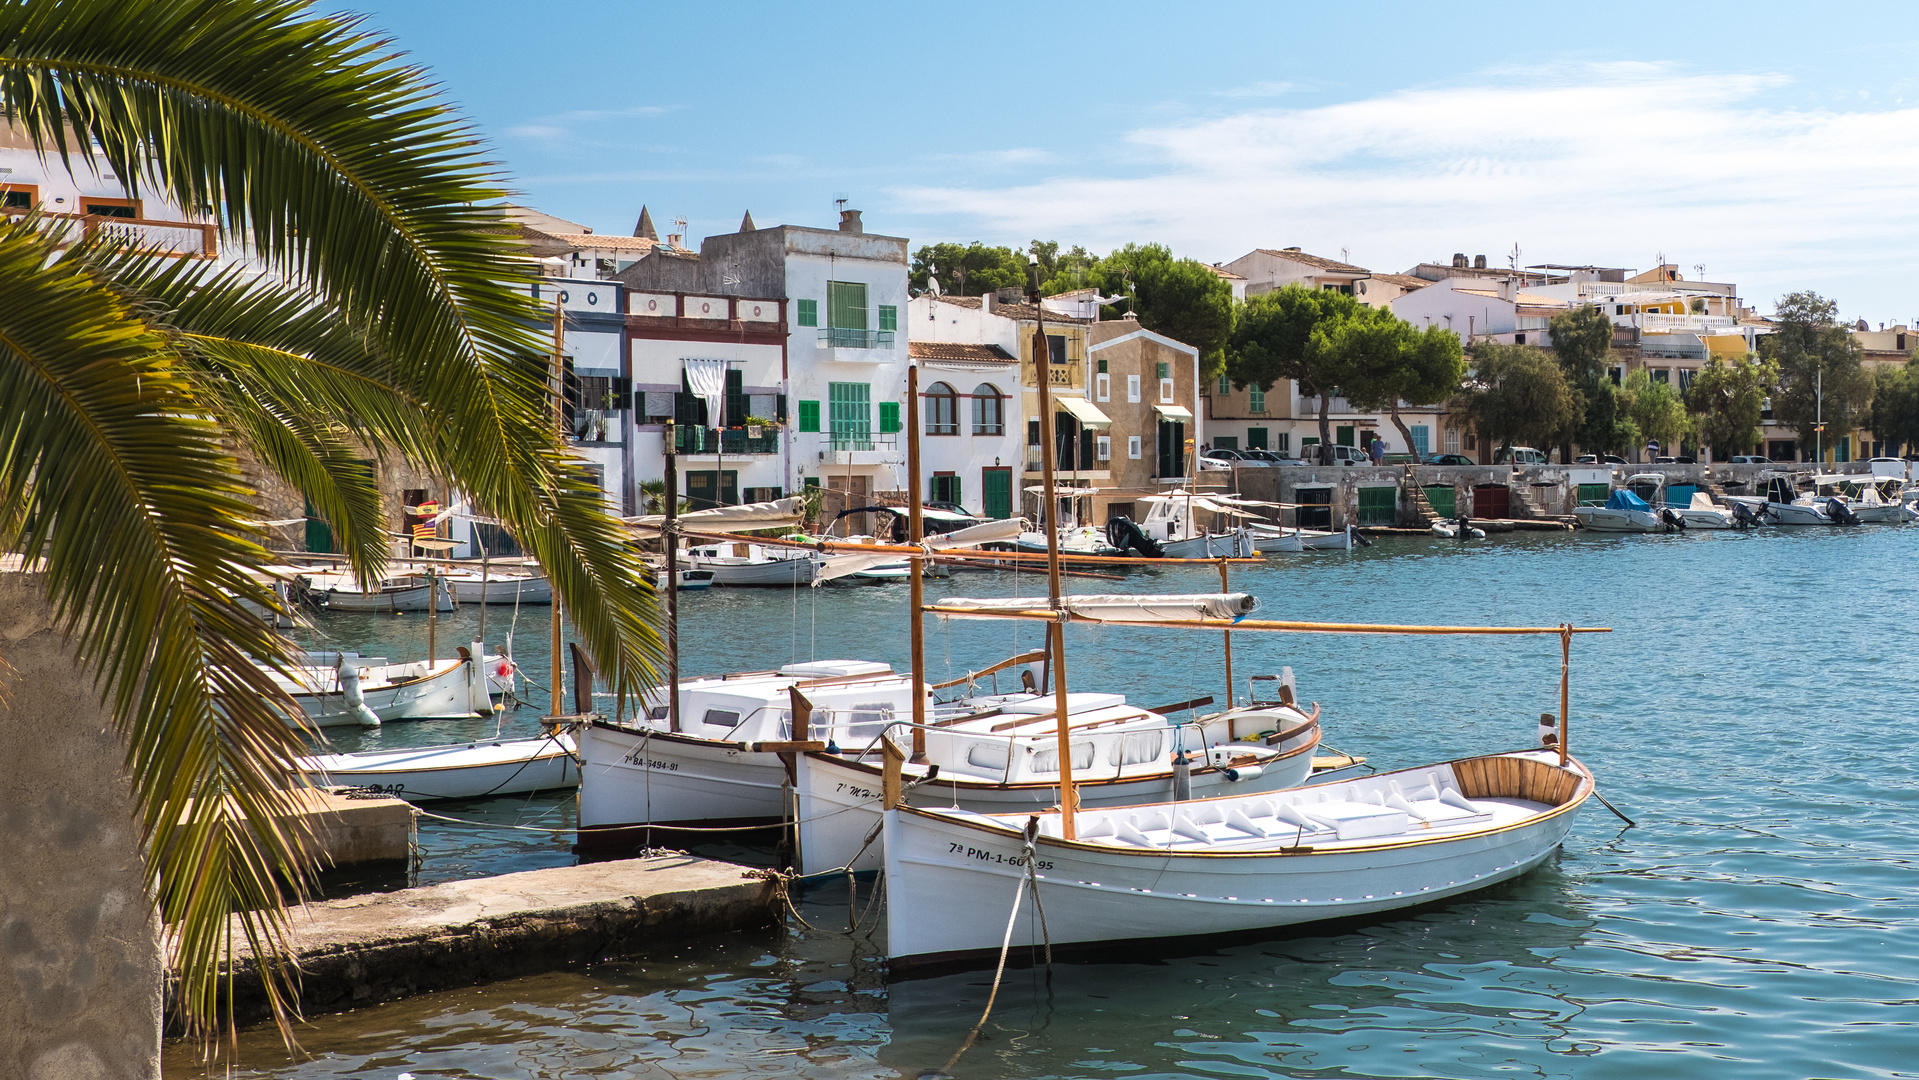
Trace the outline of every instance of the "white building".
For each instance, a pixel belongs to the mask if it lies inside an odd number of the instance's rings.
[[[960,306],[924,294],[909,302],[907,324],[910,353],[919,365],[922,400],[922,482],[925,500],[958,503],[970,513],[996,518],[1012,517],[1022,502],[1015,491],[1022,471],[1027,415],[1021,384],[1022,323],[993,309],[993,298],[983,298],[978,307]]]
[[[703,344],[736,343],[740,347],[738,393],[772,407],[784,424],[777,436],[778,483],[751,486],[749,477],[724,475],[736,471],[714,458],[720,486],[743,484],[765,497],[807,486],[823,486],[849,492],[853,501],[904,488],[903,408],[908,350],[898,322],[907,302],[907,240],[864,233],[860,211],[847,210],[836,231],[794,226],[752,229],[748,219],[741,232],[706,237],[697,254],[657,246],[617,275],[628,288],[630,315],[643,319],[639,296],[674,303],[732,303],[724,329],[700,332],[721,335]],[[671,385],[688,377],[688,366],[663,355],[634,364],[635,383]],[[669,329],[696,329],[713,325],[719,309],[692,313],[681,307]],[[784,303],[773,322],[742,317],[742,307]],[[747,347],[771,345],[777,339],[781,349],[780,379],[771,379],[770,350]],[[698,328],[686,322],[697,314],[705,318]],[[660,471],[641,466],[642,475],[653,478]],[[755,444],[766,449],[765,434]]]

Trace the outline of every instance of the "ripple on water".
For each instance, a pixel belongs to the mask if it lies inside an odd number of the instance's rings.
[[[1919,848],[1919,753],[1909,702],[1919,666],[1906,624],[1918,591],[1919,528],[1626,538],[1520,535],[1474,544],[1395,539],[1354,555],[1314,555],[1232,573],[1275,616],[1347,621],[1612,625],[1616,634],[1579,639],[1574,652],[1573,746],[1639,828],[1627,830],[1596,804],[1583,814],[1560,860],[1524,879],[1460,902],[1382,922],[1151,957],[1120,949],[1110,961],[1009,972],[990,1026],[953,1072],[962,1077],[1634,1077],[1690,1075],[1766,1078],[1919,1076],[1919,898],[1911,858]],[[943,1065],[979,1014],[990,972],[886,984],[871,939],[785,931],[691,943],[653,955],[317,1019],[303,1038],[312,1059],[289,1063],[268,1031],[244,1034],[236,1077],[894,1077]],[[1240,634],[1234,640],[1239,675],[1294,666],[1304,697],[1324,705],[1329,742],[1391,768],[1527,742],[1538,713],[1557,710],[1557,642],[1502,639],[1387,640]],[[688,671],[717,671],[839,654],[906,661],[900,589],[689,594],[684,605]],[[1072,684],[1119,688],[1146,705],[1220,692],[1216,640],[1164,632],[1073,627]],[[568,862],[564,837],[500,840],[478,829],[427,833],[429,876]],[[1037,629],[931,623],[928,666],[948,678],[1036,643]],[[420,620],[329,615],[325,628],[349,644],[424,650]],[[1217,587],[1214,572],[1158,569],[1115,582],[1072,581],[1077,591],[1202,591]],[[983,574],[933,584],[928,595],[1036,593],[1036,575]],[[570,823],[568,799],[467,807],[461,815]],[[515,639],[520,663],[545,684],[544,613],[523,614]],[[815,894],[803,906],[815,926],[846,925],[846,899]],[[385,744],[429,738],[424,724],[343,738]],[[472,633],[469,609],[442,623],[442,642]],[[167,1061],[171,1080],[207,1075],[178,1052]]]

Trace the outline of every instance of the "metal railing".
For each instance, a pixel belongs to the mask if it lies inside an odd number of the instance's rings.
[[[898,449],[898,435],[893,433],[878,433],[854,431],[835,431],[827,434],[825,449],[832,451],[869,451]]]
[[[779,428],[762,428],[762,434],[757,438],[750,436],[744,427],[714,429],[678,424],[675,428],[675,452],[683,454],[769,455],[779,453]]]
[[[818,331],[819,340],[828,347],[869,349],[892,348],[895,341],[896,331],[837,328],[823,328]]]

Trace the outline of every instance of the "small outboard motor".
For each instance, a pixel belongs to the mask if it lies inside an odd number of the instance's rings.
[[[1683,531],[1687,527],[1685,519],[1673,510],[1669,508],[1661,508],[1660,516],[1668,531]]]
[[[1156,558],[1164,557],[1164,551],[1160,544],[1150,538],[1129,518],[1122,515],[1110,520],[1106,528],[1108,542],[1123,553],[1130,549],[1145,557]]]
[[[1855,526],[1862,523],[1860,518],[1850,508],[1844,501],[1834,498],[1828,498],[1825,503],[1829,518],[1836,524]]]
[[[1755,512],[1750,506],[1742,502],[1733,502],[1731,506],[1733,517],[1733,526],[1738,529],[1749,529],[1761,524],[1764,511]]]

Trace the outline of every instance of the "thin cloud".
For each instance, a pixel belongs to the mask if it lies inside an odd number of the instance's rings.
[[[1496,252],[1520,242],[1527,260],[1649,266],[1657,250],[1685,264],[1702,261],[1762,290],[1812,277],[1820,266],[1911,283],[1904,253],[1919,245],[1919,109],[1888,105],[1840,109],[1778,109],[1760,99],[1785,81],[1772,75],[1687,73],[1662,65],[1607,63],[1552,73],[1514,68],[1484,73],[1470,85],[1416,88],[1312,108],[1246,110],[1183,124],[1140,128],[1127,136],[1147,165],[1131,177],[1068,176],[1020,186],[921,186],[894,191],[904,210],[968,222],[989,236],[1059,235],[1102,246],[1152,238],[1210,259],[1232,258],[1254,247],[1299,244],[1310,250],[1370,252],[1374,269],[1393,270],[1460,250]]]
[[[1214,95],[1226,98],[1266,98],[1284,96],[1300,88],[1297,83],[1264,81],[1219,91]]]

